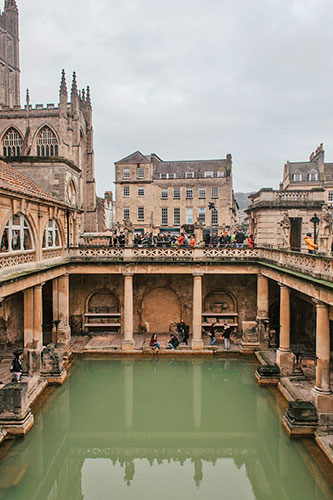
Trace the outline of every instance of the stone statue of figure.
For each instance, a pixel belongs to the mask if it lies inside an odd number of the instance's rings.
[[[133,245],[133,237],[134,233],[133,226],[132,222],[128,219],[126,219],[123,225],[126,243],[126,245],[131,246]]]
[[[283,217],[279,224],[282,230],[283,246],[284,248],[289,249],[290,247],[290,242],[291,224],[290,219],[287,212],[283,212]]]
[[[197,219],[194,223],[194,227],[195,239],[197,245],[203,241],[203,225],[202,221],[198,218]]]
[[[332,238],[332,216],[330,213],[328,205],[324,204],[322,207],[322,212],[320,217],[319,228],[319,249],[320,253],[329,254],[330,252],[330,246]]]

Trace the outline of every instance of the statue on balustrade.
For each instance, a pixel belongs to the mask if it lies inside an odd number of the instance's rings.
[[[282,213],[283,217],[279,224],[282,230],[283,246],[284,249],[289,249],[290,247],[290,240],[291,226],[291,222],[287,212]]]
[[[324,204],[322,207],[322,212],[320,217],[319,228],[319,252],[328,255],[330,251],[332,243],[332,216],[329,209],[328,205]]]
[[[194,229],[196,245],[199,245],[203,240],[203,223],[200,219],[199,216],[196,221],[194,223]]]
[[[124,230],[126,245],[129,246],[133,246],[134,231],[132,222],[128,219],[127,218],[124,222]]]

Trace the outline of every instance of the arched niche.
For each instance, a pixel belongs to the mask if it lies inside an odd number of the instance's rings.
[[[238,308],[237,301],[233,294],[224,290],[217,291],[211,292],[205,297],[204,304],[204,312],[221,313],[227,313],[231,312],[238,313]]]
[[[148,333],[168,333],[172,323],[179,322],[181,318],[181,306],[179,298],[173,290],[163,287],[155,288],[147,292],[143,298],[141,312],[141,324],[146,327]]]
[[[102,289],[93,292],[87,299],[86,306],[86,313],[95,313],[99,314],[108,313],[114,313],[119,312],[119,303],[117,298],[110,290],[106,289]]]

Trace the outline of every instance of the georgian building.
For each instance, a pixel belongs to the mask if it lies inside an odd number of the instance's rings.
[[[31,105],[28,90],[25,107],[21,108],[20,101],[19,32],[19,14],[15,0],[6,0],[4,10],[0,17],[0,32],[2,36],[0,46],[0,104],[1,108],[0,125],[0,154],[2,159],[52,193],[62,201],[84,212],[82,230],[93,231],[97,229],[96,195],[94,169],[92,110],[89,86],[86,90],[78,91],[76,75],[74,72],[70,95],[67,90],[65,71],[62,72],[58,105],[54,103]]]
[[[198,218],[208,230],[212,232],[232,228],[236,219],[236,205],[233,194],[232,177],[232,155],[227,155],[226,159],[193,161],[163,161],[156,154],[144,155],[138,151],[115,163],[116,205],[116,220],[120,222],[129,219],[137,230],[151,231],[157,229],[161,231],[174,231],[179,232],[182,227],[191,227]],[[211,202],[215,208],[209,209]]]

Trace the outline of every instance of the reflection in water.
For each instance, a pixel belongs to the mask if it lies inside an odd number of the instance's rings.
[[[312,461],[300,442],[289,441],[282,428],[277,414],[277,404],[268,390],[259,388],[255,385],[253,364],[236,360],[199,361],[155,360],[149,361],[80,360],[76,364],[67,383],[62,387],[56,389],[36,417],[36,425],[24,440],[17,440],[3,459],[0,468],[0,498],[11,500],[57,500],[156,499],[239,499],[308,499],[319,500],[332,498],[332,490],[328,482]],[[311,462],[311,474],[305,464]]]

